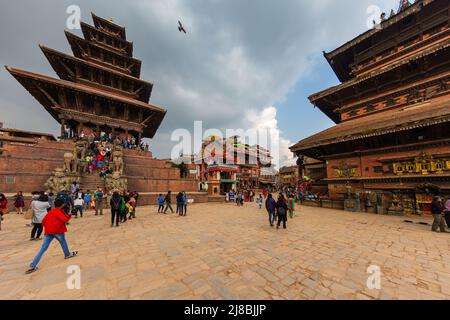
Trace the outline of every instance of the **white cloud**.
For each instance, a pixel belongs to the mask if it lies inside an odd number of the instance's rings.
[[[293,165],[296,163],[293,155],[288,148],[292,145],[292,142],[285,138],[278,126],[277,114],[277,110],[273,105],[260,110],[256,109],[247,112],[246,117],[249,127],[249,128],[257,130],[269,130],[270,140],[269,145],[262,147],[268,147],[271,151],[273,159],[273,163],[278,169],[284,166]]]

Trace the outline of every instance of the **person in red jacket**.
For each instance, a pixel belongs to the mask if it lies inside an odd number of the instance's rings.
[[[4,213],[6,213],[8,201],[5,196],[4,194],[0,194],[0,231],[1,229],[1,222],[3,221],[3,217]]]
[[[65,234],[67,231],[66,223],[71,219],[72,215],[68,214],[64,212],[63,208],[65,204],[64,200],[57,198],[55,201],[55,209],[49,211],[45,217],[42,222],[44,229],[45,235],[42,247],[30,265],[30,267],[26,273],[28,274],[36,271],[39,262],[53,240],[56,239],[60,244],[64,253],[66,259],[72,258],[77,256],[78,251],[70,252],[65,238]]]

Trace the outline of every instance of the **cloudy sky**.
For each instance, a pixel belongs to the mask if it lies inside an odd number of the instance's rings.
[[[17,0],[1,2],[0,64],[56,76],[38,47],[40,43],[67,53],[71,52],[63,32],[68,16],[65,9],[72,4],[81,7],[82,20],[91,24],[91,11],[106,18],[112,17],[115,22],[126,27],[128,39],[134,42],[134,55],[143,61],[142,78],[155,83],[151,103],[166,108],[168,113],[159,131],[150,144],[155,156],[162,158],[170,157],[171,149],[175,142],[170,141],[171,133],[178,128],[193,130],[195,120],[203,120],[203,129],[270,128],[280,135],[279,147],[282,164],[287,162],[290,155],[287,147],[305,137],[331,126],[332,122],[308,102],[307,96],[337,83],[337,79],[322,55],[322,51],[329,51],[367,30],[367,22],[372,20],[368,8],[374,5],[387,12],[398,6],[398,0],[160,0],[131,0],[127,1],[99,0]],[[59,126],[32,97],[4,69],[0,73],[0,120],[7,126],[58,134]],[[180,18],[188,31],[187,36],[178,32],[177,22]]]

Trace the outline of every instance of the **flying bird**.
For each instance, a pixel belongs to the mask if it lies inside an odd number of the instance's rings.
[[[184,32],[186,35],[187,33],[185,29],[180,21],[178,21],[178,28],[179,32]]]

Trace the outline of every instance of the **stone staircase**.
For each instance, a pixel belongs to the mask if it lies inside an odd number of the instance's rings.
[[[100,178],[98,174],[99,173],[95,171],[91,174],[86,173],[82,175],[81,180],[80,186],[84,192],[88,190],[92,192],[94,192],[97,188],[98,187],[104,188],[105,187],[105,183],[104,179]]]

